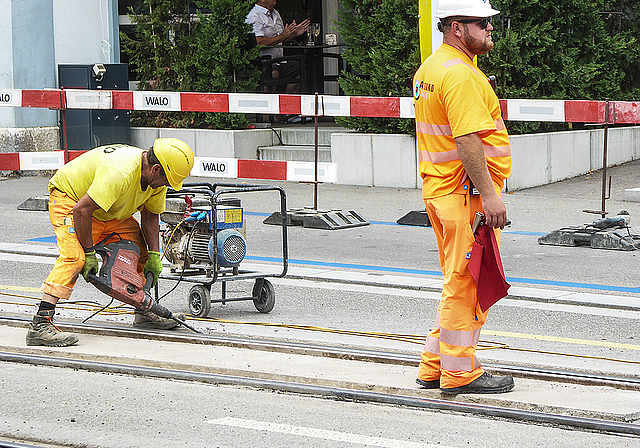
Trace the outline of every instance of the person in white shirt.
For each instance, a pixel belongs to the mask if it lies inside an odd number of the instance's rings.
[[[255,5],[247,16],[246,23],[252,24],[258,46],[263,47],[280,46],[284,42],[297,38],[306,32],[310,23],[309,18],[298,24],[294,20],[292,23],[285,25],[278,11],[274,9],[276,4],[276,0],[257,0]],[[293,60],[289,61],[284,61],[273,65],[272,77],[295,78],[300,76],[300,66],[298,62]],[[261,56],[268,55],[272,58],[283,57],[283,48],[263,48],[261,51]],[[288,84],[286,87],[286,93],[298,93],[301,85],[297,84]]]

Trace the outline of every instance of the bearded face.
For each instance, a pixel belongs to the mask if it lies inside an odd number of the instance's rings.
[[[465,23],[463,26],[464,32],[461,40],[471,53],[478,55],[481,55],[486,53],[492,49],[494,45],[492,38],[491,32],[493,28],[490,23],[487,25],[486,29],[482,29],[478,23]]]

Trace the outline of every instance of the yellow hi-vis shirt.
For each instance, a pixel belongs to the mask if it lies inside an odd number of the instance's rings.
[[[508,135],[501,116],[499,101],[486,76],[465,54],[447,44],[444,44],[425,60],[416,73],[413,82],[414,90],[416,125],[420,172],[423,179],[423,199],[429,199],[451,194],[466,178],[466,173],[460,160],[454,138],[478,132],[482,140],[489,172],[493,181],[502,188],[505,179],[509,177],[511,169],[511,153]]]
[[[49,192],[58,189],[77,202],[87,193],[100,208],[94,212],[93,217],[104,222],[114,219],[122,220],[130,217],[137,211],[141,210],[143,206],[152,213],[159,214],[164,212],[167,188],[166,186],[153,189],[149,186],[144,192],[141,188],[142,149],[122,144],[115,144],[95,148],[81,155],[59,169],[51,179],[48,186]]]

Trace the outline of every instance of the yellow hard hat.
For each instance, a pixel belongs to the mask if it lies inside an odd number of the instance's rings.
[[[158,159],[164,171],[170,186],[177,191],[181,189],[184,179],[189,175],[194,163],[194,154],[190,147],[182,140],[175,138],[159,138],[155,140],[153,147],[153,152]]]

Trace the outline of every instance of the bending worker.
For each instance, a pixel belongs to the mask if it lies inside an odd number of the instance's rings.
[[[78,342],[77,335],[59,330],[52,322],[57,302],[61,299],[68,299],[80,273],[86,281],[89,273],[97,274],[98,262],[93,245],[114,231],[123,239],[135,242],[140,249],[141,257],[137,268],[140,273],[152,272],[155,284],[162,270],[159,248],[159,214],[164,212],[167,186],[180,191],[184,179],[189,175],[194,163],[194,155],[189,146],[179,139],[163,138],[156,140],[149,151],[127,145],[117,144],[99,147],[85,153],[59,169],[49,182],[49,214],[56,236],[60,254],[42,287],[44,295],[26,335],[26,345],[67,346]],[[177,322],[159,317],[147,311],[135,310],[134,327],[162,329],[175,328]],[[141,225],[131,215],[140,210]],[[115,237],[108,242],[119,240]]]
[[[502,119],[499,101],[487,78],[473,62],[475,56],[485,54],[493,47],[490,17],[500,12],[491,8],[489,0],[440,0],[435,17],[439,19],[438,28],[443,34],[443,44],[425,60],[414,76],[415,112],[421,176],[423,180],[423,197],[428,215],[436,235],[443,278],[443,290],[434,326],[427,338],[416,382],[424,388],[439,388],[446,393],[498,393],[510,391],[515,386],[512,377],[496,377],[484,372],[475,354],[481,328],[488,316],[478,305],[475,282],[468,269],[468,260],[474,241],[471,227],[476,211],[484,212],[487,225],[493,227],[498,241],[507,219],[506,208],[501,196],[504,180],[510,175],[511,161],[509,138]]]

